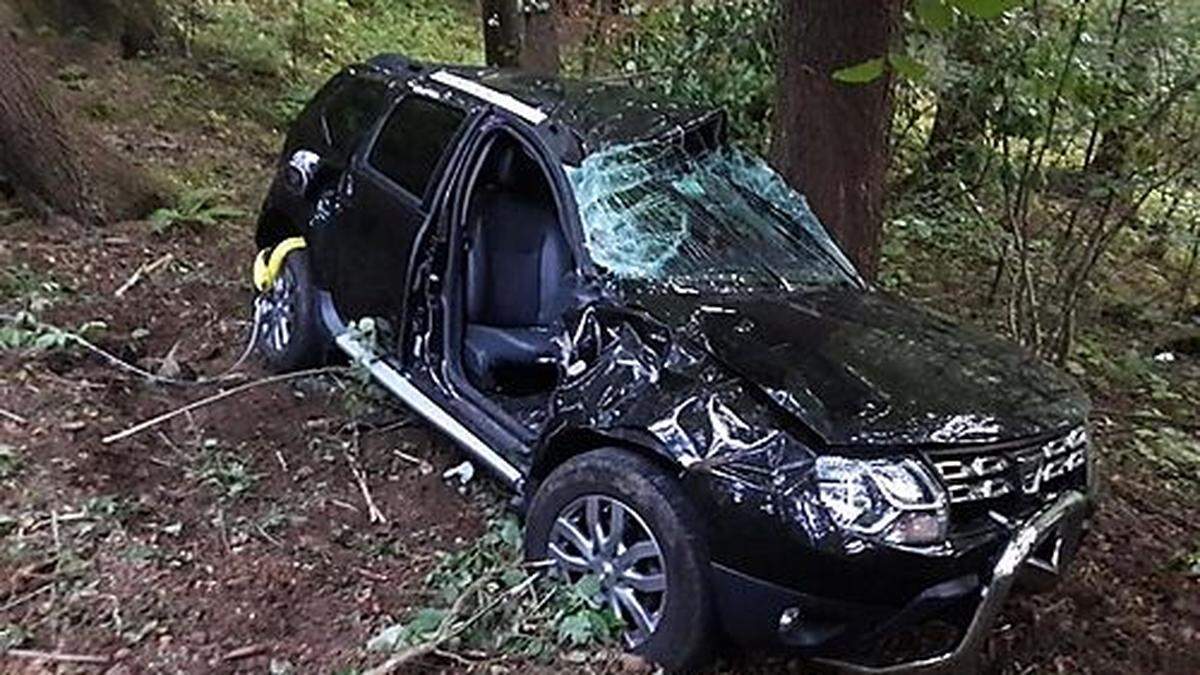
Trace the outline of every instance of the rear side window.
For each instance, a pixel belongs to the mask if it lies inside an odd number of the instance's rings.
[[[370,155],[370,163],[387,177],[415,196],[422,197],[442,157],[466,115],[463,111],[419,96],[409,96],[399,103],[389,117]]]
[[[332,147],[346,150],[376,118],[382,106],[387,89],[383,83],[369,80],[350,80],[341,86],[325,108],[325,121]]]

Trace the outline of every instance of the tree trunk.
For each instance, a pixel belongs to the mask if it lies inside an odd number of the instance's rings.
[[[123,56],[130,57],[140,52],[153,50],[163,27],[163,17],[157,0],[11,0],[26,24],[35,28],[48,27],[61,34],[80,32],[96,40],[120,43]]]
[[[931,175],[954,171],[969,156],[969,152],[979,141],[983,134],[987,100],[971,89],[971,83],[955,83],[939,98],[933,125],[927,141],[925,156],[925,171]]]
[[[491,66],[510,68],[517,67],[521,46],[521,23],[520,0],[482,0],[481,5],[486,63]]]
[[[519,65],[522,69],[536,74],[549,75],[557,75],[560,65],[558,26],[559,0],[541,0],[537,3],[526,0],[525,15],[525,26],[519,60]]]
[[[538,74],[552,75],[558,72],[560,65],[558,27],[559,0],[481,0],[481,15],[483,23],[486,63],[493,66],[510,68],[515,67]]]
[[[84,224],[95,225],[141,217],[162,203],[161,192],[147,176],[103,146],[99,139],[70,123],[50,97],[45,84],[52,79],[37,71],[36,61],[23,55],[9,31],[0,28],[0,173],[6,177],[21,200],[40,216],[58,213],[71,217]]]
[[[892,114],[892,78],[889,71],[869,84],[846,84],[831,79],[832,71],[885,56],[900,33],[901,0],[786,0],[784,14],[784,51],[780,66],[772,152],[775,165],[789,181],[806,195],[812,207],[867,278],[875,277],[882,231],[885,180],[889,157],[888,137]]]

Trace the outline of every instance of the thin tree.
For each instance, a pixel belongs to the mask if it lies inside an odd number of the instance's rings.
[[[784,0],[783,52],[779,69],[772,156],[782,175],[808,197],[811,206],[867,277],[873,279],[878,262],[884,211],[884,187],[889,158],[889,136],[892,114],[892,75],[882,63],[901,31],[902,0]],[[836,81],[832,73],[849,66],[877,63],[884,70],[868,84]]]
[[[559,25],[560,3],[555,0],[481,0],[481,13],[485,46],[485,59],[489,65],[512,68],[519,68],[537,74],[556,74],[560,66],[559,39]]]
[[[521,0],[481,0],[481,16],[483,24],[486,63],[493,66],[509,68],[517,67],[521,46],[521,34],[522,22],[520,8]]]

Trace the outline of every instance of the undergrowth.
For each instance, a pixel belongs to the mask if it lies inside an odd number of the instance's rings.
[[[462,550],[444,556],[425,580],[430,596],[426,604],[411,611],[403,621],[385,627],[368,642],[368,650],[389,653],[420,646],[452,652],[467,652],[489,656],[510,655],[549,661],[559,654],[562,648],[615,646],[623,624],[607,607],[599,602],[600,584],[598,577],[584,577],[572,586],[555,580],[545,568],[525,563],[521,548],[521,528],[513,517],[493,515],[484,534]]]

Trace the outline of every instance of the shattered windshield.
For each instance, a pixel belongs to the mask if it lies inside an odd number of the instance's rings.
[[[815,286],[842,285],[862,286],[856,272],[809,208],[804,197],[792,190],[762,159],[728,146],[698,150],[686,149],[682,143],[652,142],[615,147],[588,157],[580,167],[568,170],[580,213],[587,248],[594,262],[622,280],[654,281],[722,289],[778,287],[787,290]]]

